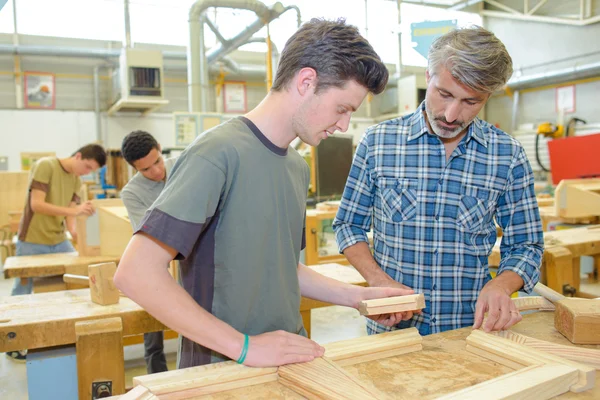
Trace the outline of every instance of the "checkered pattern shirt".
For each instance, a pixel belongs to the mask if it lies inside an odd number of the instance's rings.
[[[534,188],[534,177],[523,148],[515,139],[488,123],[477,118],[470,125],[467,132],[447,162],[444,146],[440,139],[429,132],[423,115],[424,102],[414,114],[381,123],[368,129],[358,146],[339,209],[333,225],[340,252],[358,242],[367,242],[367,232],[373,227],[373,251],[376,262],[393,279],[425,295],[426,307],[421,314],[399,324],[395,328],[417,327],[422,335],[473,325],[476,302],[482,287],[491,279],[487,259],[496,241],[495,219],[502,228],[501,261],[498,272],[513,271],[523,279],[525,292],[530,292],[538,280],[543,249],[543,234]],[[392,329],[368,320],[368,333],[378,333]]]

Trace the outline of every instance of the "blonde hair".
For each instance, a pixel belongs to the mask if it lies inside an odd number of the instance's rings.
[[[491,93],[503,87],[513,73],[512,60],[504,45],[494,34],[479,26],[475,26],[467,28],[456,29],[436,39],[430,47],[428,57],[428,71],[430,75],[436,74],[441,66],[445,67],[455,79],[475,91],[483,93]]]

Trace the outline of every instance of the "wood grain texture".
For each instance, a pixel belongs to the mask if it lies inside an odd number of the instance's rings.
[[[583,347],[562,345],[542,340],[537,339],[508,330],[506,331],[492,332],[494,335],[502,337],[526,346],[586,365],[590,366],[600,371],[600,350],[584,348]]]
[[[569,387],[577,382],[578,370],[573,367],[557,364],[531,366],[499,377],[439,398],[437,400],[510,400],[533,399],[549,399],[569,391]]]
[[[112,381],[112,394],[125,394],[124,369],[124,355],[122,342],[123,326],[120,318],[110,318],[106,319],[79,322],[75,324],[78,385],[79,399],[92,399],[92,383],[99,381]]]
[[[5,260],[4,269],[4,277],[8,279],[18,277],[24,278],[29,277],[37,277],[55,275],[61,275],[68,273],[82,275],[87,275],[87,269],[90,264],[94,264],[108,262],[118,262],[121,256],[80,256],[75,252],[72,253],[59,253],[29,256],[17,256],[9,257]]]
[[[524,297],[519,297],[511,299],[519,311],[541,310],[542,311],[554,311],[555,307],[552,303],[543,297],[539,296],[528,296]]]
[[[159,399],[146,388],[142,386],[136,386],[125,394],[119,397],[120,400],[157,400]]]
[[[29,183],[28,172],[16,172],[0,171],[0,227],[9,223],[9,212],[18,211],[23,211],[24,209],[27,196]]]
[[[556,329],[574,344],[600,344],[600,300],[592,299],[566,298],[556,303],[555,319],[554,321]]]
[[[361,301],[359,304],[359,311],[361,315],[375,315],[399,312],[419,310],[425,308],[425,300],[423,294],[412,294],[414,295],[399,296]]]
[[[512,368],[516,368],[542,364],[561,364],[576,368],[579,372],[578,381],[569,389],[574,392],[579,392],[587,390],[594,387],[595,379],[595,372],[594,368],[544,352],[529,347],[492,334],[488,334],[480,330],[474,330],[467,338],[467,350]]]
[[[333,362],[325,357],[320,357],[310,362],[304,363],[293,364],[282,366],[278,369],[279,382],[289,388],[310,399],[329,399],[334,400],[342,399],[353,400],[376,399],[383,399],[387,397],[376,389],[365,384],[342,369]]]
[[[114,286],[113,278],[116,271],[116,263],[103,263],[99,264],[90,265],[88,271],[89,276],[91,300],[95,303],[103,305],[109,305],[118,303],[120,297],[118,289]]]
[[[100,255],[106,255],[118,256],[122,255],[133,234],[133,231],[125,206],[118,207],[112,206],[110,207],[100,207],[98,210],[100,233],[99,231],[100,241]]]

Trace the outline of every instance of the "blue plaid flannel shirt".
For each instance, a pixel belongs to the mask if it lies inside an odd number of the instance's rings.
[[[358,242],[367,242],[367,233],[373,225],[374,257],[379,266],[393,279],[425,295],[426,307],[421,314],[399,324],[395,328],[417,327],[422,335],[460,328],[473,324],[476,303],[480,290],[491,279],[487,260],[497,238],[494,217],[503,230],[499,273],[510,270],[522,277],[525,291],[530,292],[538,280],[543,249],[543,233],[534,190],[534,177],[522,146],[512,137],[488,123],[477,118],[470,125],[467,132],[447,162],[444,146],[437,136],[429,133],[423,116],[424,108],[424,102],[414,114],[381,123],[368,129],[357,148],[339,209],[333,224],[340,252]],[[370,334],[393,330],[368,319],[367,329]]]

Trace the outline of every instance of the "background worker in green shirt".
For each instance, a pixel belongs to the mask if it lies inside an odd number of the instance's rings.
[[[343,22],[313,19],[301,27],[288,41],[282,53],[274,85],[260,104],[243,117],[232,119],[202,134],[179,157],[163,191],[145,216],[124,253],[114,279],[115,285],[156,318],[182,335],[179,358],[179,368],[232,359],[249,366],[271,366],[308,361],[323,355],[324,349],[306,336],[299,310],[301,296],[355,308],[365,299],[411,294],[412,290],[353,286],[322,276],[299,262],[301,250],[304,246],[305,211],[310,172],[308,165],[289,144],[297,137],[313,147],[337,130],[346,132],[352,112],[358,109],[368,92],[381,93],[387,83],[388,71],[377,54],[356,28]],[[166,267],[173,258],[180,259],[182,287],[171,278]],[[380,323],[393,325],[406,316],[402,312],[375,317]]]
[[[76,151],[71,157],[60,159],[53,157],[40,158],[32,167],[29,180],[28,193],[18,232],[18,240],[16,244],[16,256],[22,256],[69,252],[75,252],[74,248],[66,236],[66,228],[70,233],[76,241],[75,217],[79,215],[92,215],[95,211],[90,201],[81,204],[78,194],[81,187],[80,176],[88,174],[104,166],[106,162],[106,154],[102,146],[95,144],[89,144]],[[21,278],[15,278],[11,295],[32,294],[32,278],[28,278],[23,285]],[[10,352],[6,354],[17,360],[25,360],[25,352]]]

